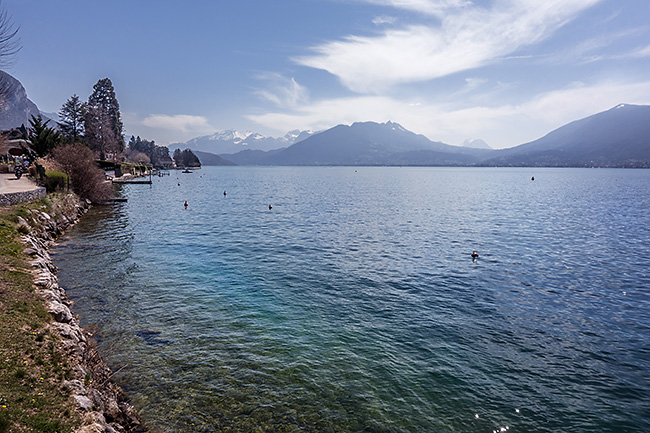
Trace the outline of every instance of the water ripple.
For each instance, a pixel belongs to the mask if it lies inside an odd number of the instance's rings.
[[[311,168],[232,168],[203,168],[199,176],[178,174],[154,180],[153,186],[129,185],[121,189],[129,203],[95,209],[61,240],[54,252],[61,279],[86,324],[96,323],[105,358],[120,372],[116,377],[150,426],[169,432],[263,431],[401,432],[446,431],[469,432],[519,431],[534,432],[644,432],[650,430],[650,292],[650,271],[643,258],[650,256],[650,198],[646,193],[650,177],[647,171],[536,169],[534,184],[527,169]],[[474,262],[469,255],[473,249],[481,253]]]

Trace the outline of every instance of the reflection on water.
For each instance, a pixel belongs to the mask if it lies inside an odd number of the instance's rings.
[[[210,168],[156,179],[152,186],[128,185],[121,192],[129,203],[93,209],[58,245],[54,255],[61,279],[85,325],[97,324],[104,356],[118,373],[116,377],[149,425],[169,432],[220,431],[414,432],[433,431],[488,432],[503,429],[530,432],[641,432],[650,430],[650,358],[649,267],[644,259],[650,255],[649,172],[640,170],[376,168]],[[474,262],[471,251],[481,254]]]

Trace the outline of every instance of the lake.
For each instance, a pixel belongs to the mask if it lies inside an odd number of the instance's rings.
[[[170,176],[154,177],[152,185],[124,185],[119,192],[129,202],[94,208],[52,248],[60,279],[84,325],[94,328],[100,351],[148,426],[168,432],[599,432],[650,432],[650,170],[599,169],[330,167],[207,167],[190,174],[172,171]]]

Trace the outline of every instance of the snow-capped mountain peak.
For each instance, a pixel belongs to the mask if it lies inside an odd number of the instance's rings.
[[[169,147],[188,148],[220,155],[236,153],[243,150],[260,150],[267,151],[287,147],[310,136],[314,132],[295,130],[289,132],[282,137],[267,137],[261,134],[249,131],[245,132],[234,130],[222,130],[210,135],[193,138],[185,143],[178,143]]]

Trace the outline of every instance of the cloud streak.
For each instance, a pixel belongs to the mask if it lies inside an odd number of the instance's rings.
[[[390,29],[376,36],[349,36],[341,40],[328,42],[313,48],[314,54],[293,59],[300,65],[327,71],[339,78],[342,84],[351,90],[360,93],[377,93],[398,84],[425,81],[484,66],[514,53],[518,50],[547,38],[582,11],[602,0],[497,0],[491,10],[475,6],[469,7],[465,1],[391,0],[369,0],[369,2],[417,11],[421,13],[438,16],[441,10],[447,11],[435,23],[414,25],[398,29]]]
[[[254,92],[257,96],[272,103],[279,108],[294,108],[300,104],[308,102],[309,94],[307,88],[301,85],[293,78],[288,78],[276,73],[266,73],[258,75],[258,79],[267,82],[267,87],[263,89],[259,89]]]
[[[473,3],[468,0],[365,0],[367,3],[407,10],[418,12],[426,15],[439,16],[451,9],[469,6]]]
[[[181,115],[152,114],[145,118],[141,123],[145,126],[153,128],[186,133],[191,132],[200,132],[212,129],[209,124],[206,118],[202,116]]]

